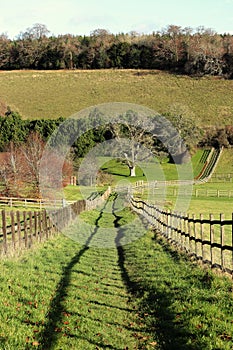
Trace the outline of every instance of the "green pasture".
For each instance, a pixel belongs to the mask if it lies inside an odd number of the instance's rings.
[[[156,158],[146,161],[140,164],[136,168],[136,177],[130,177],[130,172],[128,167],[125,163],[120,160],[114,159],[110,159],[107,157],[102,157],[98,160],[101,165],[101,169],[105,172],[112,175],[113,184],[126,180],[131,183],[142,180],[146,182],[158,180],[163,181],[177,180],[179,178],[186,180],[191,179],[197,175],[196,171],[198,163],[200,159],[203,152],[202,150],[198,150],[192,158],[192,163],[182,165],[169,163],[167,159],[161,162]]]
[[[191,191],[192,195],[190,199],[190,203],[187,209],[188,213],[198,215],[202,213],[203,215],[208,217],[210,213],[218,216],[223,212],[227,218],[231,218],[233,211],[233,198],[228,198],[228,193],[233,194],[229,191],[233,191],[233,183],[228,181],[229,182],[209,182],[192,186]],[[113,175],[113,185],[130,184],[140,180],[146,181],[161,180],[173,180],[178,178],[177,167],[179,170],[179,165],[168,163],[148,163],[143,167],[144,172],[138,167],[136,171],[136,178],[129,177],[129,171],[126,165],[119,162],[114,159],[110,160],[106,158],[101,159],[102,169]],[[160,193],[157,189],[143,190],[139,188],[135,193],[135,195],[143,199],[147,199],[155,203],[163,205],[168,209],[174,208],[177,200],[182,201],[182,200],[187,201],[187,197],[181,195],[178,199],[178,194],[179,188],[174,185],[167,185],[165,189],[165,197],[157,194]],[[219,162],[215,170],[215,173],[230,173],[228,165],[233,165],[233,150],[224,150]],[[203,152],[202,150],[198,150],[192,158],[193,176],[198,175],[197,171],[200,159]],[[217,196],[217,191],[224,191],[225,195],[219,198]],[[161,173],[156,170],[159,166],[164,178],[161,178]],[[183,174],[185,174],[185,164],[183,170],[184,168]],[[175,191],[176,195],[170,195]],[[216,196],[213,196],[213,192],[216,193]],[[185,185],[181,187],[185,190]],[[189,179],[188,176],[183,178]]]
[[[6,350],[27,350],[32,349],[49,350],[70,349],[79,350],[112,349],[119,350],[148,349],[195,350],[232,349],[233,344],[232,331],[232,284],[228,278],[220,277],[202,269],[175,251],[158,236],[150,232],[145,233],[133,242],[109,248],[97,247],[90,245],[103,228],[115,230],[115,242],[121,242],[124,237],[135,235],[138,229],[134,221],[134,215],[128,210],[115,207],[114,198],[105,207],[81,214],[81,219],[95,228],[88,237],[89,246],[81,245],[79,241],[74,241],[62,234],[24,253],[19,257],[4,259],[0,261],[1,275],[1,286],[0,290],[1,308],[0,348]]]
[[[200,126],[213,125],[219,125],[219,119],[222,125],[232,124],[233,118],[233,101],[232,97],[233,81],[218,79],[213,77],[193,78],[185,76],[181,76],[154,70],[132,70],[111,69],[107,70],[38,71],[0,71],[0,95],[2,100],[14,110],[19,112],[23,117],[32,119],[41,118],[50,118],[67,117],[87,107],[109,102],[126,102],[139,104],[152,109],[159,113],[180,113],[192,119]]]
[[[224,213],[227,218],[231,218],[233,211],[233,198],[228,198],[228,193],[233,190],[233,182],[208,182],[206,183],[192,186],[192,196],[187,211],[191,214],[198,215],[202,213],[207,218],[211,213],[219,218],[220,213]],[[127,165],[115,159],[110,159],[107,157],[103,157],[98,160],[102,170],[112,175],[112,186],[126,186],[138,181],[142,180],[144,181],[163,180],[162,175],[167,180],[177,179],[177,167],[175,164],[165,163],[160,164],[156,162],[143,164],[143,169],[137,166],[136,173],[137,177],[129,177],[129,170]],[[166,194],[161,203],[161,196],[157,195],[158,190],[152,189],[149,191],[140,189],[134,194],[142,198],[148,199],[154,203],[159,203],[172,210],[177,200],[178,187],[173,185],[168,185],[166,188]],[[101,188],[91,187],[88,188],[82,187],[67,186],[64,190],[65,198],[68,200],[77,200],[83,198],[87,198],[88,193],[101,191]],[[217,173],[228,173],[228,166],[223,164],[232,164],[228,161],[229,159],[233,162],[233,150],[224,150],[215,171]],[[203,150],[198,150],[192,158],[193,173],[196,177],[195,169],[198,169],[198,163],[201,157]],[[212,196],[212,191],[217,194],[217,190],[226,192],[224,197],[217,198],[217,196]],[[188,198],[180,196],[179,201],[185,200]],[[175,190],[176,194],[171,196],[171,195]],[[156,170],[159,166],[160,171]],[[198,195],[196,198],[196,192]]]
[[[224,174],[233,173],[233,149],[231,148],[229,149],[224,149],[222,156],[221,156],[217,166],[215,170],[215,173],[218,174]]]

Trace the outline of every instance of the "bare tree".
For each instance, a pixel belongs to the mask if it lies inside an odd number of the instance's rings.
[[[31,27],[27,28],[25,32],[21,32],[18,37],[18,39],[41,39],[45,37],[47,37],[50,32],[45,24],[36,23]]]
[[[118,147],[116,147],[115,152],[116,153],[118,152],[122,159],[127,165],[130,171],[130,176],[136,176],[136,166],[138,162],[146,160],[151,154],[149,150],[151,150],[154,142],[153,138],[149,131],[152,127],[152,120],[149,122],[147,117],[144,121],[136,112],[132,111],[128,111],[125,116],[122,116],[108,126],[113,136],[118,142]],[[142,150],[142,146],[144,146],[143,152]],[[148,152],[145,151],[147,148]]]
[[[25,181],[31,184],[32,190],[36,195],[39,195],[39,174],[40,162],[43,152],[45,144],[42,138],[38,133],[35,132],[30,134],[25,144],[22,145],[21,150],[22,154],[24,158],[24,162],[28,171],[27,176],[25,179]]]
[[[5,195],[18,196],[22,194],[22,190],[24,186],[22,186],[28,170],[25,164],[23,155],[19,147],[11,142],[9,145],[7,152],[2,153],[1,162],[0,174],[4,189],[3,192]]]

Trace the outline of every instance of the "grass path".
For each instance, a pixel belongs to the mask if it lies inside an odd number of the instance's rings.
[[[149,232],[133,243],[121,246],[125,231],[119,229],[122,223],[131,220],[132,214],[126,210],[118,212],[115,200],[108,203],[102,210],[82,213],[84,219],[95,224],[95,229],[88,237],[88,245],[81,245],[61,235],[45,243],[37,250],[27,252],[20,258],[8,259],[0,263],[1,273],[0,298],[1,302],[0,319],[0,350],[23,349],[27,350],[36,348],[41,350],[92,349],[110,349],[123,350],[143,349],[216,350],[220,349],[229,350],[233,347],[232,283],[227,279],[217,277],[199,268],[177,253],[158,237]],[[115,228],[115,248],[97,248],[90,245],[102,226]]]

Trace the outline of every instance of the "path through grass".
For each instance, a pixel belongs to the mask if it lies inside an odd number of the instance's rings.
[[[88,237],[87,245],[81,245],[62,235],[56,237],[19,258],[7,259],[0,264],[1,274],[0,301],[1,299],[0,349],[8,350],[35,349],[45,350],[88,349],[131,349],[201,349],[205,350],[232,349],[233,343],[232,335],[233,331],[232,316],[232,284],[228,279],[220,278],[206,272],[176,253],[165,243],[149,232],[132,243],[121,246],[125,235],[130,234],[126,229],[120,229],[121,225],[132,220],[132,214],[126,209],[118,211],[117,204],[112,196],[113,201],[106,204],[102,210],[83,213],[82,218],[87,222],[94,224],[95,229]],[[112,227],[115,231],[115,248],[96,248],[91,244],[101,227]]]

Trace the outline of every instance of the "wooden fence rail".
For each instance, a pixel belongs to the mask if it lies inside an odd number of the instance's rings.
[[[61,200],[38,199],[40,198],[28,198],[8,197],[0,197],[0,206],[4,207],[5,206],[12,207],[37,208],[35,209],[52,208],[58,208],[63,206],[63,204],[64,200],[60,199]],[[68,201],[68,204],[71,204],[76,201]]]
[[[188,215],[180,213],[172,212],[168,210],[164,210],[141,200],[137,200],[130,196],[129,201],[132,209],[144,217],[157,230],[171,242],[197,259],[209,264],[212,267],[218,268],[225,272],[230,273],[233,277],[233,214],[230,220],[225,220],[224,214],[220,214],[220,216],[217,220],[211,213],[207,220],[201,213],[198,218],[194,215]]]
[[[186,196],[190,196],[190,194],[194,197],[199,198],[207,197],[224,198],[233,198],[233,190],[208,189],[204,188],[193,188],[191,193],[190,193],[190,189],[185,186],[174,187],[166,186],[162,186],[159,182],[159,184],[155,182],[154,183],[150,182],[151,183],[147,183],[137,184],[137,186],[132,186],[132,188],[129,187],[128,191],[130,191],[139,193],[144,194],[145,191],[152,194],[156,197],[157,196],[162,196],[166,195],[166,197]]]
[[[110,186],[102,195],[97,197],[93,200],[80,200],[64,207],[54,209],[52,208],[47,210],[33,211],[13,211],[7,212],[5,209],[0,212],[1,216],[0,233],[0,255],[5,255],[14,254],[14,252],[29,248],[36,242],[40,242],[61,231],[66,227],[83,211],[93,209],[102,204],[107,199],[111,192]]]

